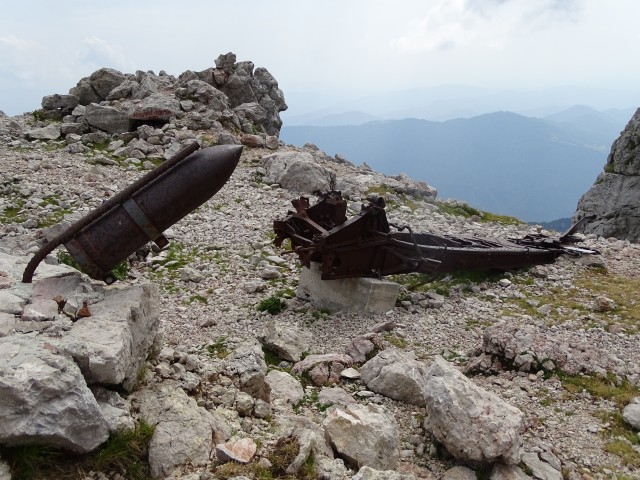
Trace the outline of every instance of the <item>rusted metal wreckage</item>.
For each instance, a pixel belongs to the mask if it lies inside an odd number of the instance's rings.
[[[466,270],[508,270],[540,264],[551,263],[562,254],[577,255],[599,253],[593,250],[575,247],[571,244],[577,240],[573,235],[589,218],[583,219],[558,238],[553,238],[539,234],[508,240],[478,237],[440,236],[428,233],[414,233],[409,226],[400,226],[388,222],[383,197],[363,206],[361,211],[350,219],[346,217],[347,205],[339,191],[331,191],[322,195],[316,204],[310,206],[308,198],[303,196],[292,201],[295,212],[290,211],[284,220],[274,220],[273,227],[276,237],[274,243],[280,247],[285,239],[291,240],[291,248],[298,256],[304,266],[309,267],[311,262],[319,262],[323,280],[356,277],[380,277],[393,274],[417,272],[436,277],[440,274]]]
[[[233,145],[224,145],[207,148],[197,151],[200,147],[196,142],[181,150],[174,156],[121,191],[47,243],[32,257],[23,274],[23,283],[31,283],[35,271],[40,262],[57,247],[63,244],[85,273],[95,279],[102,280],[109,284],[116,280],[111,270],[133,253],[150,241],[154,241],[161,248],[169,244],[162,232],[208,200],[226,183],[237,166],[243,146]]]

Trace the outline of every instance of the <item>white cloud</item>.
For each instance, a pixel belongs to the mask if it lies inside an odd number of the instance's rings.
[[[31,40],[27,40],[22,38],[17,37],[14,35],[9,35],[7,36],[0,36],[0,45],[3,49],[7,48],[14,51],[19,51],[24,52],[25,50],[32,49],[37,47],[37,43]]]
[[[93,36],[84,39],[83,44],[85,47],[77,62],[81,64],[85,64],[95,69],[105,67],[109,67],[124,70],[130,70],[132,66],[125,54],[120,47],[116,46],[101,38]]]
[[[398,51],[411,54],[418,54],[467,47],[501,48],[521,35],[529,35],[533,32],[557,27],[568,21],[574,21],[579,14],[581,5],[577,0],[455,0],[440,0],[420,18],[411,21],[405,34],[395,38],[390,42]]]

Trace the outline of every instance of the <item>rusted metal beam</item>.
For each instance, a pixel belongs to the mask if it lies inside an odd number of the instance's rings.
[[[322,195],[315,205],[309,207],[309,200],[305,197],[292,201],[297,212],[289,212],[286,218],[274,221],[275,244],[280,247],[285,239],[290,239],[292,251],[298,255],[302,264],[308,268],[311,262],[320,262],[323,280],[356,277],[379,277],[392,274],[418,272],[433,276],[463,270],[513,269],[539,264],[551,263],[562,254],[598,253],[596,251],[571,247],[572,235],[581,225],[573,227],[558,240],[543,235],[527,236],[521,239],[499,239],[475,237],[440,236],[427,233],[413,233],[410,227],[389,224],[386,216],[384,199],[380,198],[362,207],[362,211],[348,220],[345,214],[346,204],[340,192],[332,191]]]

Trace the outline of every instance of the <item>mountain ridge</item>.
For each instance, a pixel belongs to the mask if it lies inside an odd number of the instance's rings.
[[[514,216],[530,221],[549,221],[571,215],[580,196],[590,186],[605,162],[608,149],[614,138],[615,127],[595,135],[586,128],[503,111],[441,122],[419,119],[381,120],[358,125],[317,127],[311,126],[283,126],[280,137],[285,142],[300,146],[311,142],[331,155],[339,154],[355,163],[366,163],[375,169],[389,175],[404,173],[436,187],[442,196],[460,199],[481,209]]]

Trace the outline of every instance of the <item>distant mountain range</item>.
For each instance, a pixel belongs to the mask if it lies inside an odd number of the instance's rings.
[[[316,122],[327,126],[298,126],[285,123],[279,137],[287,143],[300,146],[311,142],[330,155],[340,154],[357,165],[364,162],[376,170],[389,175],[404,173],[416,179],[422,180],[437,188],[439,197],[460,199],[477,208],[497,213],[512,215],[526,221],[548,221],[572,216],[579,198],[593,183],[603,168],[612,143],[632,116],[634,109],[598,111],[589,107],[577,106],[539,118],[529,117],[505,111],[440,122],[409,118],[398,120],[380,120],[361,123],[369,117],[365,114],[353,112],[316,118]],[[348,122],[353,124],[336,125],[331,122]]]

